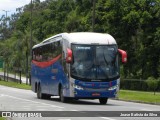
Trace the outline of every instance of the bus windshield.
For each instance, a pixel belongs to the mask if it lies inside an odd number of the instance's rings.
[[[109,81],[117,79],[119,76],[118,56],[118,50],[117,45],[82,45],[72,44],[73,57],[73,61],[71,65],[71,76],[76,79],[89,80],[94,81]]]

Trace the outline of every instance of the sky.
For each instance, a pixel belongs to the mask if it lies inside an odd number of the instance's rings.
[[[2,15],[6,15],[6,12],[4,11],[8,11],[7,14],[7,16],[9,16],[14,13],[16,12],[16,8],[18,8],[30,3],[32,1],[30,0],[0,0],[0,19]],[[46,0],[40,0],[41,2]]]

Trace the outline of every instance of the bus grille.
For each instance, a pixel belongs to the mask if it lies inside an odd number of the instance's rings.
[[[84,88],[84,90],[89,91],[94,91],[98,92],[103,91],[107,91],[109,89],[105,88]]]

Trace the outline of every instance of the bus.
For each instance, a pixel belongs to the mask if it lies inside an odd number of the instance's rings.
[[[32,48],[31,78],[31,82],[32,90],[37,94],[37,98],[42,99],[50,98],[52,96],[59,96],[61,102],[66,102],[71,99],[76,99],[74,100],[83,99],[99,99],[100,104],[106,104],[109,98],[113,98],[117,97],[119,89],[120,83],[120,74],[119,55],[123,64],[127,62],[127,55],[125,51],[118,48],[117,44],[115,40],[112,36],[108,34],[89,32],[76,32],[74,33],[61,33],[46,39]]]

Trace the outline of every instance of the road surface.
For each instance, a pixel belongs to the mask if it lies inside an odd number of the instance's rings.
[[[100,105],[98,100],[83,100],[73,101],[69,103],[61,103],[57,97],[52,97],[52,98],[48,100],[38,99],[36,98],[36,94],[34,93],[30,90],[26,90],[14,88],[3,86],[0,85],[0,111],[62,111],[61,114],[64,111],[73,111],[73,116],[77,114],[79,112],[80,115],[84,113],[91,114],[89,117],[84,116],[82,117],[63,117],[59,116],[55,117],[50,117],[44,118],[46,117],[38,118],[20,118],[12,117],[14,118],[9,118],[9,120],[55,120],[80,120],[84,119],[89,120],[130,120],[135,119],[135,117],[115,117],[111,115],[107,116],[102,116],[91,117],[93,113],[93,116],[97,113],[95,112],[89,112],[87,113],[86,111],[120,111],[120,113],[124,111],[140,111],[144,112],[151,111],[160,111],[160,106],[158,105],[153,105],[137,103],[114,100],[108,99],[108,104],[104,105]],[[149,119],[158,120],[160,117],[136,117],[136,119],[140,120]],[[105,113],[108,114],[107,112]]]

